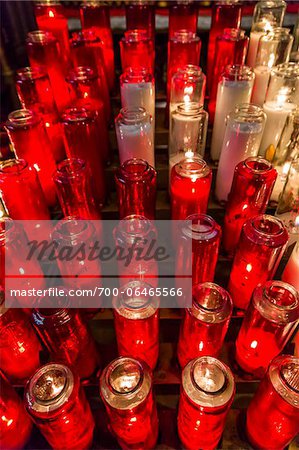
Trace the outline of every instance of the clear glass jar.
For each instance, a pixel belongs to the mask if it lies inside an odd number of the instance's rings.
[[[235,392],[235,384],[233,375],[230,369],[225,364],[213,357],[207,356],[203,356],[189,362],[182,372],[182,388],[179,402],[178,423],[178,433],[184,448],[216,448],[219,442],[225,426],[225,420],[233,400]]]
[[[170,104],[169,106],[170,114],[175,111],[178,105],[184,103],[186,104],[193,103],[203,107],[204,106],[204,102],[206,83],[206,77],[199,66],[190,64],[180,67],[176,73],[175,72],[171,80],[170,99]]]
[[[239,333],[236,342],[236,360],[243,370],[258,377],[262,377],[266,371],[271,360],[281,352],[295,330],[298,323],[299,315],[299,295],[294,287],[281,281],[274,280],[258,285],[254,290],[251,303],[247,310]]]
[[[28,382],[25,388],[24,397],[25,406],[29,414],[37,427],[47,440],[51,447],[59,450],[84,448],[90,448],[93,438],[93,433],[95,425],[91,410],[83,389],[80,385],[79,377],[67,367],[61,364],[51,363],[45,365],[38,369]]]
[[[264,30],[267,23],[273,27],[280,27],[282,24],[287,4],[284,0],[260,0],[255,6],[252,23],[251,31],[255,31]]]
[[[134,0],[127,4],[126,5],[126,26],[127,30],[138,29],[142,29],[146,30],[148,35],[154,42],[155,40],[155,6],[153,2],[147,1]]]
[[[182,368],[193,359],[202,356],[207,356],[218,357],[222,347],[232,313],[233,305],[229,293],[216,284],[207,282],[193,286],[192,299],[192,306],[186,310],[181,323],[180,332],[177,351],[179,363]]]
[[[119,152],[120,163],[122,164],[131,159],[144,159],[150,166],[155,167],[155,162],[152,121],[150,114],[143,108],[133,108],[131,109],[125,108],[120,110],[119,114],[115,120],[116,133]]]
[[[240,162],[249,157],[253,157],[257,156],[262,138],[266,120],[266,116],[261,107],[250,104],[238,104],[235,108],[226,118],[226,127],[222,146],[220,154],[220,158],[217,172],[215,193],[219,202],[227,202],[231,188],[235,169]]]
[[[174,36],[175,32],[179,31],[183,29],[190,32],[195,33],[197,32],[198,10],[198,5],[192,0],[178,0],[170,3],[169,8],[169,39]]]
[[[120,41],[120,48],[122,71],[125,72],[129,67],[136,68],[145,67],[152,75],[154,74],[155,56],[155,52],[154,45],[153,41],[148,34],[147,30],[143,29],[132,29],[125,32],[123,37]]]
[[[127,357],[121,357],[111,362],[103,371],[100,380],[100,393],[108,415],[111,429],[116,436],[121,448],[143,448],[150,449],[155,448],[158,436],[158,420],[157,411],[152,388],[152,376],[149,368],[146,363]]]
[[[290,284],[295,287],[298,291],[299,293],[299,242],[298,240],[293,249],[290,257],[286,265],[282,275],[282,281],[283,281]]]

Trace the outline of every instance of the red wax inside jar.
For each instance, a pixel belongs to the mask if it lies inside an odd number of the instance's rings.
[[[202,214],[206,213],[211,185],[212,175],[211,171],[205,162],[200,158],[195,157],[182,160],[172,168],[170,185],[172,220],[184,220],[190,215],[195,213]]]
[[[185,4],[177,2],[173,2],[169,8],[169,38],[173,37],[176,32],[183,29],[189,31],[193,33],[197,33],[198,8],[195,2],[189,2]]]
[[[127,30],[138,29],[143,29],[147,31],[149,37],[154,41],[155,39],[155,12],[154,5],[138,3],[126,4],[126,26]]]
[[[122,71],[125,72],[129,67],[136,68],[146,68],[154,76],[154,70],[155,52],[153,42],[148,35],[147,31],[142,29],[134,29],[125,32],[123,37],[120,42],[121,61],[122,67]]]

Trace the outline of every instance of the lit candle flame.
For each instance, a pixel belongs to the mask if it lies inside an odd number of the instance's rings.
[[[189,104],[191,101],[190,97],[193,93],[193,86],[186,86],[184,89],[184,102],[185,104]]]
[[[51,10],[49,10],[49,14],[48,14],[50,18],[54,18],[55,16],[53,11]]]

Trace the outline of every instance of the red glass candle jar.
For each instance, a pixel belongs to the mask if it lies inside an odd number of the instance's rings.
[[[120,219],[132,214],[140,215],[150,219],[154,219],[155,215],[156,190],[157,176],[156,170],[145,161],[141,159],[130,159],[125,162],[116,170],[115,177],[118,199]]]
[[[103,161],[109,152],[108,141],[102,138],[109,138],[106,134],[107,130],[106,125],[102,121],[100,125],[99,117],[96,112],[84,107],[67,108],[62,116],[62,122],[64,134],[66,152],[69,159],[79,159],[85,161],[91,174],[91,178],[93,194],[97,205],[101,205],[104,203],[106,194],[106,187]],[[86,150],[88,147],[88,153]]]
[[[297,322],[299,318],[299,295],[295,288],[284,282],[273,280],[257,286],[254,290],[251,303],[247,311],[240,330],[236,343],[236,359],[238,363],[245,371],[253,374],[258,377],[262,377],[266,371],[271,360],[280,353],[296,328]]]
[[[7,159],[11,159],[15,158],[15,155],[7,132],[4,126],[4,124],[0,124],[0,160],[3,161]]]
[[[57,195],[65,217],[71,216],[89,220],[100,220],[100,214],[95,204],[93,196],[89,169],[84,161],[79,159],[67,159],[58,165],[57,170],[53,177],[57,190]]]
[[[50,140],[52,152],[55,162],[59,162],[64,159],[65,155],[61,127],[59,121],[59,117],[48,75],[41,67],[26,67],[16,72],[16,85],[18,96],[23,108],[28,109],[36,113],[41,115],[46,128],[46,131]]]
[[[154,4],[148,2],[132,1],[126,5],[126,26],[127,30],[140,29],[146,30],[148,35],[153,42],[155,41],[155,9]]]
[[[240,239],[236,251],[230,276],[228,288],[233,300],[235,306],[242,309],[246,309],[248,305],[253,291],[257,284],[262,283],[270,279],[275,272],[283,253],[288,240],[288,232],[280,220],[268,215],[258,215],[246,221],[242,228]]]
[[[146,362],[151,369],[154,369],[157,363],[159,351],[159,302],[158,298],[149,296],[150,285],[141,281],[134,281],[122,286],[122,293],[113,299],[114,324],[115,328],[119,355],[126,356],[130,356]]]
[[[29,439],[32,428],[32,424],[25,410],[21,400],[14,389],[6,382],[4,378],[0,377],[1,386],[0,401],[0,425],[1,447],[6,450],[17,450],[24,447]]]
[[[167,79],[167,97],[169,100],[170,96],[171,80],[173,75],[183,66],[191,64],[192,65],[198,65],[200,59],[201,43],[200,39],[196,34],[191,32],[187,30],[182,29],[175,32],[173,36],[169,39],[168,46],[168,56]]]
[[[259,157],[250,157],[236,165],[231,191],[225,213],[223,235],[223,246],[226,252],[232,256],[237,246],[240,236],[243,224],[250,218],[254,216],[265,212],[277,176],[277,172],[267,160]]]
[[[187,309],[181,324],[178,345],[178,358],[181,368],[185,367],[191,360],[200,356],[219,356],[224,340],[227,331],[233,308],[232,301],[228,292],[219,286],[213,283],[201,283],[193,287],[192,303],[192,307]]]
[[[112,90],[114,86],[115,75],[114,62],[114,55],[113,38],[110,23],[110,19],[109,6],[105,4],[97,2],[90,2],[87,0],[82,3],[80,10],[81,25],[83,30],[92,29],[101,40],[103,47],[104,62],[108,80],[109,89]]]
[[[265,450],[270,448],[274,450],[280,450],[287,447],[292,440],[298,434],[299,412],[299,359],[293,356],[285,355],[277,357],[271,362],[267,372],[247,410],[246,429],[249,440],[253,447]]]
[[[44,67],[49,77],[55,101],[59,111],[60,112],[67,106],[70,101],[67,85],[65,81],[67,66],[63,58],[63,53],[58,41],[51,32],[43,31],[34,31],[27,34],[28,35],[26,47],[31,67],[37,67],[35,66]]]
[[[80,385],[79,377],[67,367],[61,364],[50,364],[43,365],[31,378],[26,385],[24,396],[25,407],[36,425],[52,447],[58,450],[64,450],[86,449],[90,447],[93,439],[94,421],[90,408],[83,389]]]
[[[233,28],[237,29],[240,27],[242,8],[241,4],[236,0],[220,0],[212,3],[212,21],[210,30],[209,35],[209,39],[207,57],[207,86],[210,93],[212,79],[213,75],[216,39],[219,36],[221,36],[226,28]]]
[[[245,30],[230,28],[226,28],[223,34],[216,38],[215,55],[213,65],[213,71],[210,77],[210,96],[208,108],[211,122],[213,122],[215,113],[217,92],[218,84],[220,77],[226,66],[231,65],[244,65],[249,39],[245,34]]]
[[[189,362],[182,372],[182,382],[181,393],[179,402],[178,423],[178,433],[184,448],[193,449],[212,449],[216,448],[223,431],[226,417],[234,397],[235,389],[235,384],[232,372],[225,364],[215,358],[207,356],[203,356]]]
[[[42,341],[48,350],[52,361],[59,362],[70,367],[83,379],[90,377],[95,371],[98,366],[98,357],[95,343],[88,329],[86,324],[77,309],[61,309],[41,308],[39,309],[34,309],[32,313],[32,322]],[[48,299],[40,299],[44,303]],[[49,300],[54,301],[50,297]]]
[[[121,357],[111,362],[104,370],[101,376],[100,383],[100,391],[110,422],[110,430],[115,434],[122,449],[133,448],[142,448],[150,449],[155,448],[158,436],[158,417],[152,389],[152,378],[150,370],[146,363],[127,357]]]
[[[154,74],[155,54],[154,45],[152,40],[149,36],[146,30],[140,29],[135,29],[124,32],[124,37],[120,40],[120,47],[121,59],[122,71],[125,72],[129,67],[136,68],[146,68],[152,75]]]
[[[179,1],[171,2],[169,9],[169,38],[173,37],[176,32],[183,29],[192,33],[197,33],[198,9],[196,2],[192,1]]]
[[[201,214],[206,212],[207,208],[212,178],[212,173],[205,161],[198,157],[193,157],[184,159],[180,162],[174,165],[171,172],[170,188],[172,219],[175,220],[184,220],[190,215],[196,213]]]
[[[56,198],[55,187],[52,179],[52,175],[55,170],[55,163],[51,153],[51,147],[44,125],[37,115],[29,110],[24,109],[11,112],[6,123],[6,128],[11,142],[17,157],[25,159],[29,165],[33,166],[37,170],[39,179],[48,205],[50,207],[54,206],[56,202]]]
[[[0,307],[0,346],[1,352],[0,369],[10,382],[17,384],[24,384],[40,365],[40,357],[41,345],[30,323],[28,316],[20,309],[13,308],[8,310],[2,304]]]

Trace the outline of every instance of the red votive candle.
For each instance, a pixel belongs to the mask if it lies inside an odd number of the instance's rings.
[[[20,309],[12,308],[7,310],[2,304],[0,307],[0,327],[1,349],[0,369],[10,382],[16,384],[24,384],[40,365],[40,357],[41,345],[30,323],[28,316]]]
[[[59,121],[59,117],[48,75],[41,67],[26,67],[16,72],[16,86],[19,99],[24,109],[29,109],[34,112],[41,115],[46,128],[47,134],[51,143],[52,153],[55,161],[59,162],[65,158],[65,151],[63,143],[62,131]]]
[[[74,159],[68,159],[59,164],[53,178],[56,186],[58,198],[64,215],[66,217],[71,216],[89,220],[100,220],[100,215],[99,208],[96,207],[93,196],[90,173],[89,169],[83,160],[72,158]]]
[[[70,450],[90,448],[92,443],[94,427],[94,421],[89,404],[86,398],[84,390],[80,385],[79,377],[67,367],[61,364],[50,363],[43,366],[34,374],[28,382],[25,389],[24,398],[25,407],[36,425],[47,440],[51,447],[60,450],[70,449]]]
[[[157,363],[159,351],[159,301],[157,297],[149,296],[150,285],[142,281],[133,281],[123,286],[120,294],[113,299],[113,304],[114,322],[119,355],[126,356],[130,356],[146,362],[151,369],[154,369]]]
[[[0,424],[1,448],[8,450],[17,450],[24,447],[29,439],[32,428],[32,423],[24,408],[23,404],[13,387],[6,382],[4,378],[0,377],[1,386],[0,401]]]
[[[210,92],[214,66],[213,67],[215,52],[216,38],[224,33],[225,28],[232,28],[239,29],[241,20],[242,7],[238,0],[221,0],[219,1],[214,1],[212,4],[212,19],[211,26],[209,34],[209,39],[207,57],[207,85],[209,92]]]
[[[217,447],[224,429],[226,417],[232,403],[235,391],[235,384],[233,375],[230,369],[220,361],[215,358],[208,356],[204,356],[193,360],[187,364],[182,373],[182,382],[181,393],[179,402],[178,423],[178,433],[184,448],[193,449],[213,449]]]
[[[52,33],[43,30],[39,31],[35,31],[28,33],[28,37],[26,43],[26,47],[31,67],[44,67],[48,74],[56,104],[60,113],[70,102],[67,85],[65,79],[66,72],[68,65],[64,62],[63,53],[58,41]]]
[[[126,5],[126,26],[127,30],[140,29],[146,30],[148,35],[153,42],[155,41],[155,9],[154,4],[148,2],[132,1]]]
[[[179,1],[171,2],[169,9],[169,38],[174,37],[175,32],[179,31],[183,29],[188,31],[192,33],[197,33],[198,9],[196,2],[188,0],[183,2]]]
[[[62,121],[65,140],[65,146],[67,155],[69,159],[80,159],[86,162],[91,175],[91,179],[93,194],[97,205],[101,205],[105,202],[106,189],[105,182],[104,165],[103,161],[108,151],[108,141],[103,139],[106,135],[107,128],[105,122],[99,122],[99,117],[96,112],[84,107],[68,108],[62,116]],[[88,153],[86,150],[88,147]]]
[[[154,76],[155,53],[153,41],[149,36],[146,30],[142,29],[132,29],[124,33],[124,37],[120,41],[120,47],[121,59],[122,71],[124,72],[131,67],[135,69],[140,67],[147,69]]]
[[[299,412],[299,360],[296,356],[283,355],[275,358],[271,363],[266,374],[249,406],[247,411],[246,428],[248,438],[253,447],[265,450],[270,449],[277,450],[281,450],[287,447],[292,440],[298,434]]]
[[[116,170],[115,179],[117,190],[119,209],[119,215],[121,219],[132,214],[140,215],[150,219],[154,219],[155,215],[156,190],[157,176],[156,170],[145,161],[141,159],[130,159],[125,162]]]
[[[158,419],[156,405],[153,397],[151,372],[146,363],[127,357],[121,357],[111,362],[104,370],[101,376],[100,383],[100,391],[108,416],[110,424],[110,429],[117,438],[119,444],[122,449],[132,448],[149,449],[155,448],[158,436]]]
[[[283,254],[286,245],[288,241],[288,233],[282,222],[278,219],[268,215],[258,215],[246,221],[242,228],[240,239],[237,247],[229,280],[228,290],[233,298],[234,306],[242,309],[246,309],[250,301],[251,296],[254,289],[259,283],[263,283],[272,277],[275,272]]]
[[[9,114],[6,124],[6,129],[15,152],[18,158],[22,158],[26,160],[28,164],[32,166],[37,170],[39,179],[48,205],[50,207],[54,206],[56,202],[55,186],[51,177],[55,169],[55,163],[51,151],[50,143],[43,123],[36,114],[29,110],[22,109],[13,112]]]
[[[239,240],[243,224],[250,218],[256,215],[264,213],[271,195],[277,175],[276,171],[268,161],[259,157],[250,157],[238,164],[235,169],[233,181],[225,213],[223,235],[223,246],[226,252],[231,256],[233,255]]]
[[[175,220],[184,220],[190,215],[195,213],[202,214],[206,213],[211,185],[212,177],[212,172],[204,160],[198,157],[193,157],[184,159],[180,162],[174,165],[171,172],[170,188],[172,219]]]
[[[228,327],[232,312],[233,307],[231,298],[227,291],[215,284],[206,282],[198,284],[193,287],[192,304],[191,308],[186,309],[186,313],[183,317],[181,325],[178,346],[178,358],[181,368],[185,367],[191,360],[200,356],[219,356]]]
[[[254,290],[251,303],[247,311],[240,330],[236,343],[236,359],[239,365],[246,371],[258,377],[263,376],[271,360],[281,352],[295,329],[299,318],[299,295],[295,288],[284,282],[273,280],[257,286]]]
[[[103,47],[104,62],[108,80],[109,89],[112,90],[114,86],[115,75],[114,62],[114,55],[113,38],[110,23],[110,19],[109,6],[102,3],[94,2],[89,2],[88,0],[82,3],[80,10],[81,25],[83,30],[92,29],[101,40]]]

